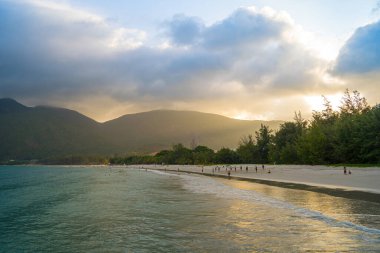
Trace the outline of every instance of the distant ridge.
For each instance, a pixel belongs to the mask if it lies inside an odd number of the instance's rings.
[[[33,107],[27,107],[12,99],[6,98],[0,100],[0,161],[12,159],[42,159],[46,158],[73,155],[112,155],[117,154],[122,155],[136,153],[149,153],[168,148],[177,143],[182,143],[189,147],[190,143],[208,146],[215,149],[223,147],[235,148],[243,135],[253,134],[259,128],[261,123],[268,125],[270,128],[277,129],[282,121],[256,121],[238,120],[214,114],[188,111],[158,110],[132,114],[128,114],[106,122],[100,123],[75,111],[61,108],[41,106]]]
[[[0,113],[8,113],[19,112],[27,110],[30,107],[27,107],[19,103],[13,99],[9,98],[2,98],[4,99],[0,99]]]

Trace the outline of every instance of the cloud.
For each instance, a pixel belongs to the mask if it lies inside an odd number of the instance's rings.
[[[358,28],[351,37],[346,43],[341,50],[336,61],[336,64],[333,70],[334,73],[343,75],[348,74],[358,74],[371,72],[380,70],[380,21]]]
[[[380,10],[380,1],[378,1],[376,5],[372,10],[372,13],[375,14],[379,12]]]
[[[168,46],[164,48],[147,43],[148,35],[143,31],[118,25],[99,16],[73,7],[69,5],[50,1],[30,0],[0,2],[0,97],[11,97],[36,104],[50,104],[84,109],[88,115],[104,120],[99,114],[109,115],[108,106],[117,107],[118,113],[125,107],[125,113],[158,108],[188,109],[228,114],[234,111],[254,110],[253,114],[269,115],[273,109],[270,105],[281,99],[290,103],[289,94],[294,97],[309,93],[323,94],[327,91],[336,89],[335,84],[326,83],[320,76],[328,64],[316,57],[297,40],[294,23],[287,14],[269,9],[241,8],[235,11],[229,16],[214,24],[206,25],[199,18],[177,15],[165,22],[166,32],[161,39],[169,42]],[[294,108],[291,104],[282,104],[273,118],[283,118],[284,111],[280,108]],[[89,106],[77,106],[84,100]],[[299,110],[300,104],[296,104],[294,110]],[[292,117],[292,111],[284,112]],[[100,104],[95,101],[106,101]]]
[[[145,36],[143,31],[113,26],[100,17],[83,11],[79,11],[68,6],[45,1],[16,1],[15,3],[5,2],[0,5],[1,19],[0,53],[2,56],[0,60],[1,67],[0,72],[2,95],[14,96],[27,95],[31,96],[62,95],[72,95],[79,94],[83,91],[104,85],[110,77],[112,81],[112,64],[117,54],[135,49],[142,45]]]
[[[201,20],[195,17],[188,17],[184,15],[175,15],[171,21],[167,23],[167,32],[171,39],[172,43],[179,46],[184,45],[192,45],[197,43],[204,28],[204,25]]]
[[[239,83],[252,91],[263,86],[267,88],[288,89],[292,90],[301,88],[306,89],[315,84],[315,80],[310,79],[314,70],[322,67],[324,63],[315,57],[292,37],[290,35],[295,28],[289,17],[283,13],[266,8],[258,11],[254,8],[240,8],[224,19],[209,26],[202,25],[202,29],[198,30],[196,42],[188,46],[184,54],[196,55],[190,59],[182,56],[177,59],[182,70],[187,69],[189,76],[199,71],[204,73],[213,74],[211,79],[222,86],[232,82]],[[179,19],[175,17],[172,22],[179,28],[182,19],[186,25],[189,21],[185,18]],[[215,64],[207,65],[206,62]],[[288,68],[293,65],[293,69]]]
[[[227,18],[218,23],[211,25],[204,33],[204,43],[205,47],[211,50],[215,50],[231,48],[231,47],[240,49],[253,46],[257,47],[263,44],[281,39],[281,36],[285,29],[290,25],[282,20],[277,20],[269,16],[264,12],[259,12],[252,8],[240,8]]]
[[[358,28],[347,41],[340,51],[333,67],[329,72],[335,77],[343,81],[345,88],[349,88],[351,90],[359,90],[368,100],[373,105],[379,102],[379,92],[380,68],[380,20],[371,24]]]

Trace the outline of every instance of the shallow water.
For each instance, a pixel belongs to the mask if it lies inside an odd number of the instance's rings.
[[[335,197],[308,191],[288,189],[240,181],[219,179],[185,174],[172,174],[134,169],[79,167],[0,167],[0,252],[258,252],[305,252],[309,251],[332,252],[380,252],[380,204]]]

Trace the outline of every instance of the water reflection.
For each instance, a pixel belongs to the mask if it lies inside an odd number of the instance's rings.
[[[320,249],[328,253],[330,248],[332,252],[343,252],[355,250],[359,252],[368,250],[356,239],[364,237],[368,240],[379,240],[379,235],[363,235],[363,231],[358,231],[338,221],[348,221],[358,224],[363,223],[368,226],[373,225],[367,217],[360,219],[355,214],[355,210],[361,210],[368,205],[362,206],[352,200],[334,197],[324,194],[313,192],[288,189],[258,184],[242,181],[233,181],[219,180],[228,185],[239,189],[256,191],[267,196],[291,203],[296,206],[321,213],[321,217],[315,218],[302,218],[292,210],[279,208],[268,208],[262,205],[243,201],[232,201],[228,213],[228,217],[236,226],[239,236],[235,236],[237,240],[249,240],[257,247],[261,248],[270,243],[275,251],[288,252],[295,252],[315,251]],[[335,219],[323,218],[327,216]],[[363,202],[359,204],[369,204]],[[377,221],[379,217],[375,215]]]
[[[225,221],[228,228],[228,239],[234,242],[235,245],[243,245],[245,249],[255,249],[259,251],[265,251],[269,248],[275,252],[299,252],[323,250],[323,252],[329,252],[329,248],[333,252],[345,252],[360,247],[357,240],[353,237],[350,229],[338,227],[332,227],[318,220],[300,218],[289,210],[279,209],[274,208],[270,209],[264,206],[244,201],[232,201],[231,205],[226,214]]]
[[[284,188],[243,181],[231,180],[230,181],[224,180],[219,180],[222,182],[233,187],[245,190],[250,190],[287,202],[291,203],[297,206],[319,212],[336,219],[340,221],[348,221],[357,224],[372,228],[380,229],[380,204],[378,203],[336,197],[321,193],[303,190]]]

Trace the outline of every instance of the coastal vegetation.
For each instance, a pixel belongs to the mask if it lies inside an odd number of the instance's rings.
[[[172,149],[162,151],[154,155],[144,156],[112,157],[109,163],[116,164],[228,164],[251,163],[300,164],[380,164],[380,109],[378,105],[372,107],[368,105],[366,99],[357,91],[346,90],[339,110],[333,110],[331,103],[324,97],[324,110],[314,112],[311,120],[303,119],[300,112],[295,113],[294,121],[282,123],[277,131],[273,131],[267,126],[263,124],[255,134],[242,137],[236,150],[226,148],[222,148],[216,151],[204,146],[198,146],[192,149],[188,148],[181,144],[174,145]]]

